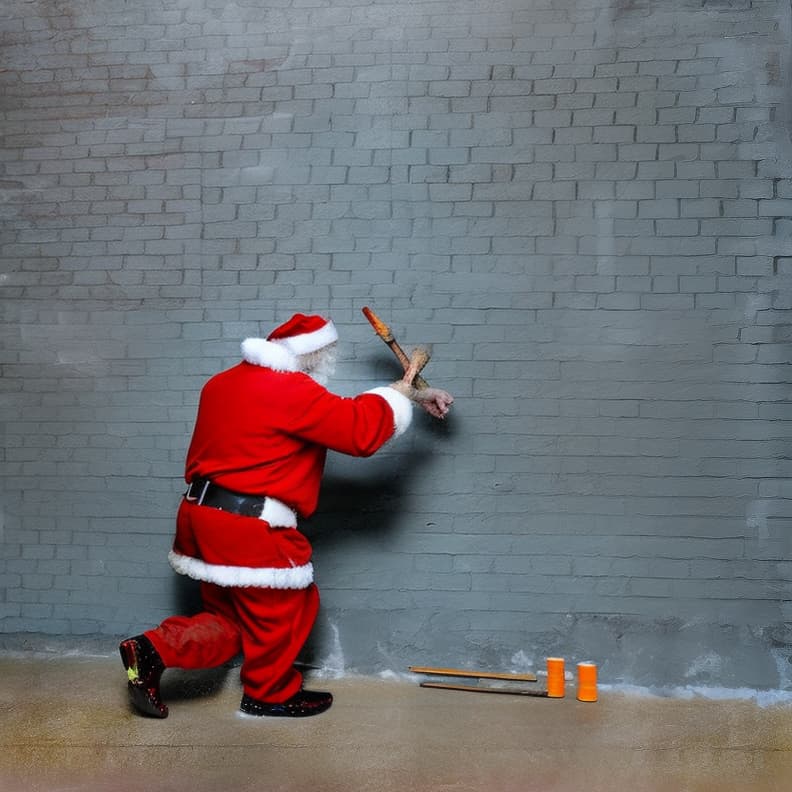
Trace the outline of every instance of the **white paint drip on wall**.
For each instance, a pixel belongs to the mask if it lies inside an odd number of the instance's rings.
[[[547,677],[546,667],[543,663],[537,669],[533,658],[526,654],[524,650],[520,650],[510,657],[510,668],[507,670],[511,673],[535,673],[538,678]],[[573,673],[566,667],[564,677],[566,682],[573,680]]]
[[[754,536],[760,541],[767,541],[769,538],[768,525],[767,521],[770,505],[767,501],[761,500],[751,500],[746,507],[746,526],[750,531],[749,535]]]
[[[330,621],[330,626],[332,633],[331,649],[318,670],[312,672],[312,676],[327,678],[339,678],[345,675],[345,659],[340,639],[340,632],[338,626]]]
[[[712,686],[695,686],[643,687],[639,686],[598,684],[599,692],[612,692],[636,696],[689,700],[698,698],[717,701],[734,700],[753,702],[760,707],[781,706],[787,706],[792,707],[792,690],[758,690],[751,688],[728,688]]]
[[[716,674],[721,670],[723,663],[722,658],[714,652],[710,652],[699,656],[694,659],[685,672],[685,677],[689,679],[697,677],[703,674]]]
[[[792,690],[792,657],[790,657],[789,648],[775,648],[771,650],[771,654],[776,664],[779,677],[779,686],[783,691]]]
[[[510,661],[513,673],[526,673],[532,671],[535,664],[533,658],[528,655],[524,650],[520,650],[511,656]]]

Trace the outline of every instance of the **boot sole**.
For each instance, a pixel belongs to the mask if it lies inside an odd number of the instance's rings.
[[[129,699],[133,706],[141,713],[156,718],[163,719],[168,716],[168,710],[166,705],[158,706],[155,700],[143,686],[129,681],[128,686]]]
[[[130,679],[127,684],[130,703],[141,713],[156,718],[163,719],[168,716],[168,709],[166,705],[158,702],[155,696],[139,681],[134,681]],[[127,640],[119,644],[119,650],[124,667],[128,672],[130,668],[137,668],[138,662],[133,641]]]
[[[256,702],[248,704],[244,702],[240,705],[240,711],[245,715],[255,717],[281,717],[302,718],[318,715],[326,711],[332,706],[333,700],[332,694],[325,699],[312,704],[308,702],[304,703],[289,704],[289,702],[268,704],[264,702]]]

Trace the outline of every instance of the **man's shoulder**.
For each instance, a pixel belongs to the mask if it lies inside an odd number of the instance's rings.
[[[317,398],[326,395],[335,398],[340,398],[303,371],[285,371],[250,363],[244,360],[231,367],[215,374],[206,382],[204,389],[212,390],[223,389],[265,389],[274,394],[280,392],[293,395],[298,392],[312,398]]]

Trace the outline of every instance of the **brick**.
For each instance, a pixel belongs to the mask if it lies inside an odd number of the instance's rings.
[[[772,199],[774,192],[772,181],[766,180],[748,180],[742,181],[739,185],[739,196],[742,198],[763,199]]]
[[[705,195],[705,191],[704,187],[706,183],[690,180],[665,180],[656,182],[656,197],[659,199],[678,198],[682,199],[689,198],[697,198]]]
[[[741,200],[725,200],[721,201],[722,213],[723,217],[735,217],[744,218],[757,216],[757,202],[753,200]]]
[[[620,144],[618,147],[618,159],[622,161],[651,161],[656,159],[657,155],[657,146],[654,144]]]
[[[792,199],[780,199],[778,200],[763,200],[758,202],[758,213],[760,216],[779,217],[785,217],[792,216]]]
[[[735,223],[732,219],[706,219],[701,222],[701,233],[708,236],[752,236],[769,235],[773,233],[773,222],[768,219],[741,219],[739,223]]]
[[[629,143],[635,141],[635,129],[631,126],[599,126],[594,128],[593,137],[595,143]]]
[[[738,195],[738,184],[735,180],[721,179],[714,179],[710,180],[704,180],[700,182],[700,197],[736,198]]]
[[[606,201],[612,202],[616,197],[617,191],[615,182],[607,181],[579,181],[577,187],[577,195],[581,200]],[[600,215],[603,216],[611,216],[609,215]],[[574,190],[572,194],[574,197]]]
[[[676,218],[680,215],[679,203],[676,199],[664,199],[645,201],[640,201],[638,205],[639,217],[656,218]]]
[[[703,199],[682,199],[680,202],[680,215],[683,217],[719,217],[721,208],[719,201],[711,198]]]
[[[658,219],[655,224],[657,236],[696,236],[699,232],[699,223],[697,220],[685,219]]]

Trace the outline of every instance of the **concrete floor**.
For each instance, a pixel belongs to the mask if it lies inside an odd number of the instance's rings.
[[[743,701],[675,700],[601,691],[598,703],[584,704],[569,696],[562,700],[421,689],[416,681],[352,678],[316,681],[310,686],[332,690],[336,703],[326,714],[302,720],[250,719],[237,714],[240,692],[237,669],[190,675],[170,670],[163,680],[163,692],[172,710],[168,720],[138,718],[127,706],[124,670],[115,658],[0,656],[0,788],[5,792],[33,792],[167,790],[171,792],[202,792],[208,790],[307,792],[600,792],[788,792],[792,786],[792,706],[762,707]]]

